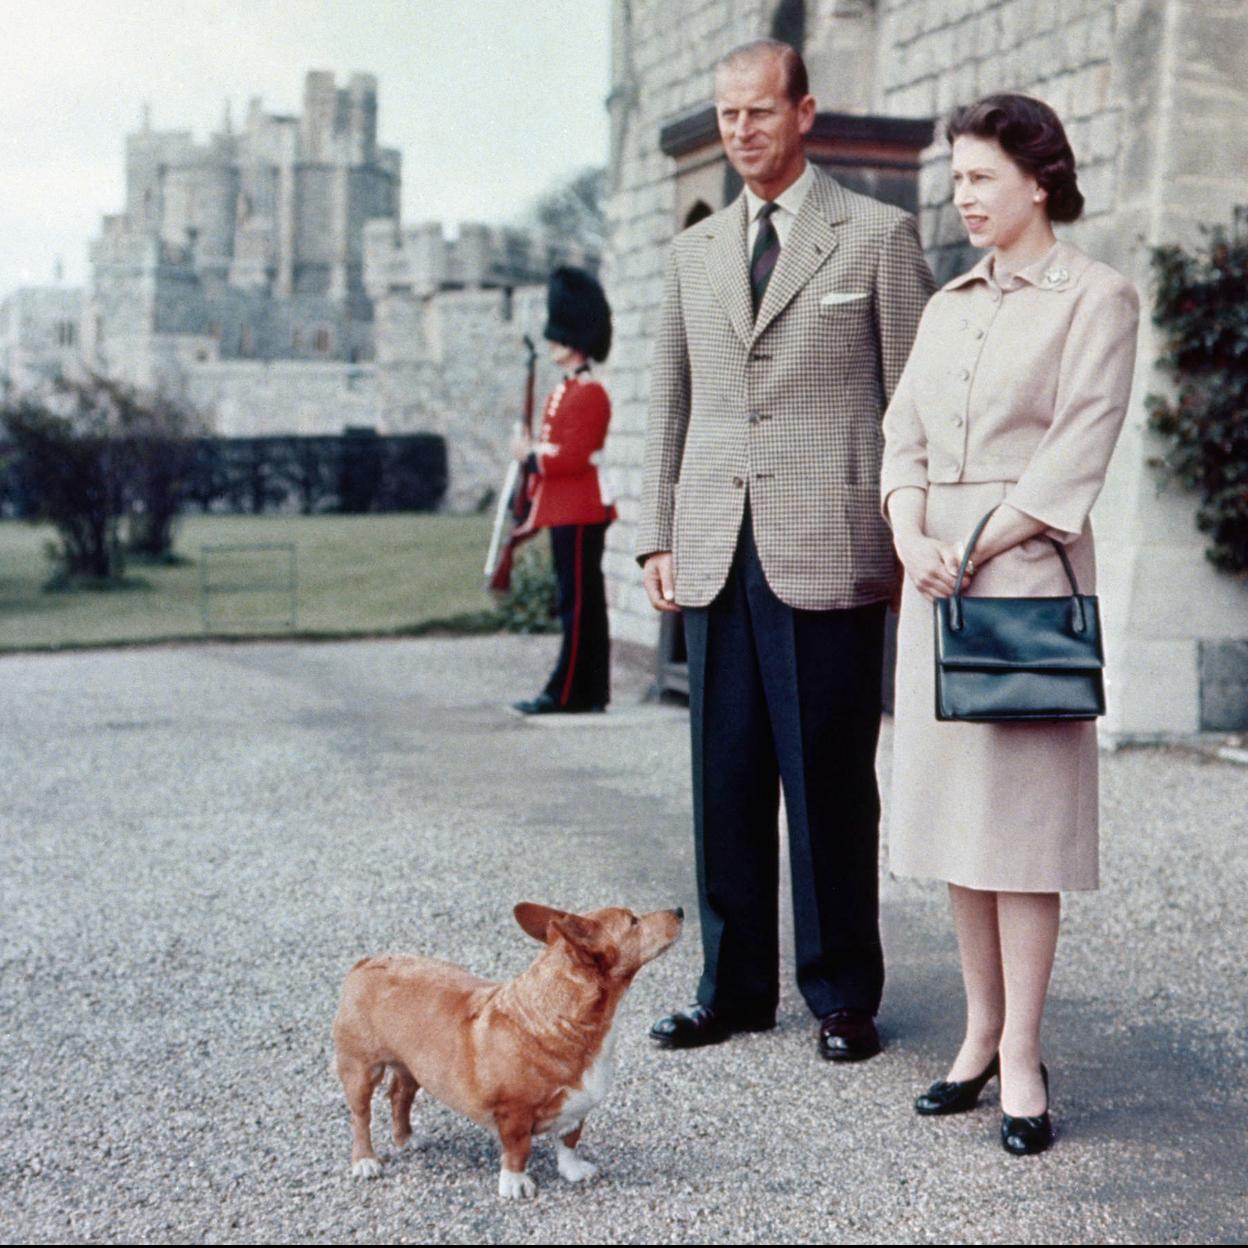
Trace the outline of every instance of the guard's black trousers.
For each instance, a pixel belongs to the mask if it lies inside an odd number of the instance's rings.
[[[562,642],[557,664],[544,689],[561,707],[577,710],[606,706],[609,700],[609,639],[605,587],[602,569],[606,523],[587,525],[553,526],[550,530],[554,563],[558,584],[558,609],[562,626]]]
[[[782,782],[788,819],[798,988],[817,1018],[841,1007],[877,1011],[885,975],[878,926],[878,792],[874,765],[880,716],[884,602],[847,610],[811,611],[790,608],[766,584],[747,513],[728,582],[710,606],[683,612],[689,664],[695,845],[704,959],[697,1001],[718,1010],[755,1017],[773,1012],[778,1000],[778,807]]]

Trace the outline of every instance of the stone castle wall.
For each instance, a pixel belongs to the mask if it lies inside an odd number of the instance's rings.
[[[567,241],[524,230],[465,223],[452,239],[436,223],[403,228],[398,221],[400,154],[376,145],[376,81],[356,74],[339,90],[331,74],[308,73],[301,117],[270,116],[255,99],[239,132],[227,117],[219,132],[200,145],[186,132],[152,130],[149,116],[126,143],[126,210],[106,219],[94,244],[83,354],[95,367],[136,384],[187,398],[226,436],[339,433],[347,425],[368,425],[383,433],[434,431],[447,437],[451,474],[448,505],[455,510],[472,509],[500,486],[521,405],[524,373],[523,329],[540,341],[547,275],[560,262],[597,267],[597,259]],[[538,401],[554,381],[543,349]]]
[[[81,352],[81,331],[83,291],[77,287],[20,287],[0,301],[0,396],[10,388],[18,392],[36,390],[76,372]]]
[[[526,332],[538,345],[538,363],[535,391],[535,419],[540,419],[541,405],[559,377],[540,337],[545,319],[545,285],[505,290],[444,291],[420,300],[403,291],[384,295],[377,302],[378,347],[377,372],[382,430],[389,433],[436,432],[446,438],[450,481],[447,504],[452,511],[475,510],[500,488],[510,456],[515,425],[522,418],[527,358],[521,339]]]

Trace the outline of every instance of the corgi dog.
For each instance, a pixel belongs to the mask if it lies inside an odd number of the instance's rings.
[[[526,1169],[534,1136],[555,1135],[559,1174],[571,1183],[591,1178],[597,1167],[575,1153],[585,1117],[608,1093],[614,1069],[612,1030],[617,1006],[639,970],[675,943],[682,929],[683,909],[663,910],[640,916],[622,907],[577,914],[527,902],[513,908],[519,927],[545,946],[527,970],[506,984],[486,981],[453,964],[419,955],[396,954],[362,958],[347,974],[333,1028],[336,1067],[353,1118],[352,1174],[373,1179],[382,1171],[371,1142],[371,1106],[374,1092],[388,1069],[393,1140],[400,1149],[412,1139],[410,1108],[419,1089],[498,1135],[502,1150],[498,1195],[510,1199],[533,1197],[537,1188]]]

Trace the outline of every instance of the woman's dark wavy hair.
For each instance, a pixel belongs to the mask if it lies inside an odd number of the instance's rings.
[[[1049,219],[1060,223],[1073,222],[1081,216],[1085,200],[1077,185],[1075,158],[1061,122],[1052,108],[1040,100],[1019,94],[1003,93],[988,96],[970,105],[958,108],[949,117],[946,127],[946,137],[950,144],[958,137],[965,136],[995,140],[1009,158],[1048,192],[1046,208]]]

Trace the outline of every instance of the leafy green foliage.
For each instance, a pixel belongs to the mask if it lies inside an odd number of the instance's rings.
[[[1174,396],[1149,395],[1150,426],[1169,442],[1165,456],[1155,464],[1168,476],[1200,494],[1196,525],[1211,538],[1205,554],[1216,567],[1233,573],[1248,573],[1248,235],[1229,240],[1222,231],[1210,231],[1205,245],[1195,254],[1176,246],[1156,247],[1151,255],[1157,290],[1153,318],[1165,337],[1166,349],[1158,364],[1176,380]]]
[[[511,574],[511,588],[499,603],[498,612],[504,628],[509,632],[527,634],[557,632],[559,625],[556,617],[557,581],[544,533],[522,544],[516,552]]]

